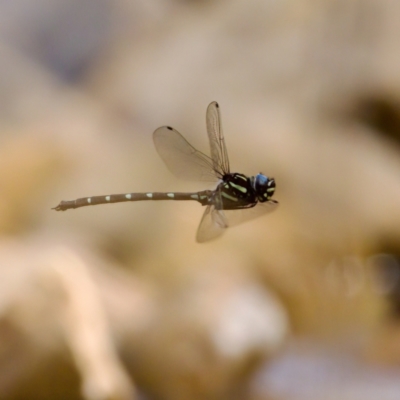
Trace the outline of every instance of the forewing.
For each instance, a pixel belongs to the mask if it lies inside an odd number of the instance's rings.
[[[207,131],[209,139],[210,151],[211,156],[214,170],[220,172],[218,173],[222,176],[229,173],[230,169],[228,155],[222,129],[221,123],[220,112],[219,106],[217,102],[213,102],[208,105],[206,115],[206,119]]]
[[[214,171],[213,167],[213,163],[210,157],[195,149],[178,131],[170,127],[164,126],[155,130],[153,134],[153,140],[157,151],[169,170],[176,176],[182,179],[214,182],[218,180],[218,177]]]
[[[196,240],[200,243],[213,240],[219,237],[226,231],[227,225],[223,211],[216,209],[214,204],[207,206],[197,231]]]
[[[234,210],[225,210],[223,211],[228,228],[229,227],[235,226],[254,219],[271,212],[275,210],[279,203],[274,200],[271,200],[266,202],[261,203],[257,203],[254,207]]]

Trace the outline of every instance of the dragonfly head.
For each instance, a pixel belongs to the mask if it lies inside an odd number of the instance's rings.
[[[275,183],[275,179],[273,178],[269,178],[266,176],[260,173],[261,174],[257,174],[252,180],[253,182],[253,187],[256,193],[258,201],[261,202],[265,202],[269,200],[270,200],[274,193],[276,185]]]

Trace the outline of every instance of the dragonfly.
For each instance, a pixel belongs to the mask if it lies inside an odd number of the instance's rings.
[[[196,149],[176,130],[169,126],[163,126],[155,130],[153,134],[153,140],[157,151],[169,170],[176,176],[183,179],[207,182],[213,182],[217,185],[214,190],[206,190],[185,193],[179,192],[168,192],[164,193],[156,192],[113,194],[80,198],[69,201],[62,201],[53,209],[60,211],[95,205],[133,201],[165,200],[182,201],[196,201],[206,208],[197,231],[196,240],[201,243],[215,239],[222,235],[228,227],[234,226],[275,210],[278,205],[277,201],[272,198],[276,188],[276,180],[261,173],[250,177],[243,174],[230,172],[230,165],[225,141],[221,125],[220,108],[218,102],[211,102],[208,107],[206,113],[206,124],[210,150],[210,156]]]

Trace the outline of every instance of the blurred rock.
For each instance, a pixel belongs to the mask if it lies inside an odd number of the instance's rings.
[[[52,190],[58,175],[67,162],[63,158],[63,152],[51,135],[44,132],[27,132],[29,127],[25,127],[25,131],[15,131],[3,132],[4,137],[0,149],[0,206],[0,234],[18,234],[31,229],[38,224],[42,213],[41,208]],[[31,125],[30,130],[35,129]]]
[[[77,397],[80,390],[84,399],[92,400],[109,399],[129,400],[134,398],[133,386],[124,368],[118,358],[108,322],[105,317],[98,290],[89,271],[95,264],[91,264],[72,249],[51,246],[37,241],[25,244],[9,241],[3,241],[0,251],[1,278],[2,286],[0,333],[2,348],[0,363],[1,374],[0,395],[3,399],[25,398],[36,399],[49,399],[57,397]],[[143,287],[141,293],[136,290],[127,294],[131,301],[130,306],[144,305],[147,296]],[[118,285],[119,296],[122,296],[122,286]],[[13,368],[9,368],[12,361]]]
[[[219,399],[246,398],[250,379],[262,362],[275,356],[283,345],[290,330],[288,318],[285,309],[277,297],[257,283],[251,275],[244,272],[245,260],[228,253],[216,255],[206,251],[193,262],[199,267],[192,270],[187,260],[191,272],[178,274],[179,279],[171,277],[164,287],[159,318],[155,319],[141,335],[133,336],[125,346],[126,353],[138,382],[153,398],[178,399]],[[171,260],[165,260],[164,267],[173,269]]]
[[[56,75],[65,80],[74,81],[80,78],[94,62],[99,53],[105,46],[111,30],[111,3],[107,0],[66,0],[18,0],[11,2],[1,2],[0,7],[0,39],[19,49],[50,70]]]

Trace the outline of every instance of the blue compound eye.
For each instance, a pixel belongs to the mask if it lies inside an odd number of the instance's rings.
[[[266,176],[262,174],[258,174],[256,177],[256,186],[260,187],[264,186],[267,186],[269,180]]]
[[[262,174],[258,174],[255,178],[254,187],[258,201],[263,202],[269,201],[270,199],[273,195],[275,190],[275,181],[273,178],[269,178],[266,176]]]

